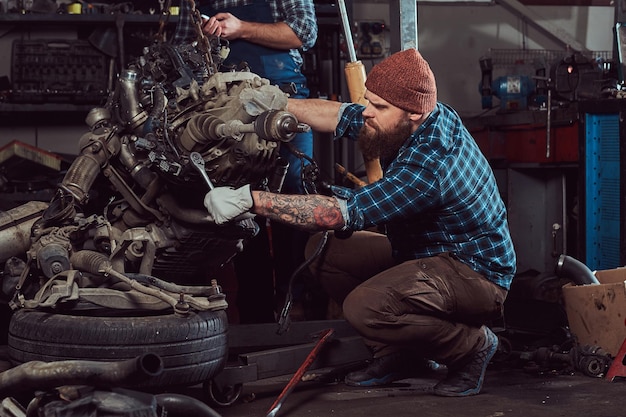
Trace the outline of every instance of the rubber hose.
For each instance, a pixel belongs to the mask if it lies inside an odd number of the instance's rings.
[[[167,417],[187,417],[191,416],[196,417],[220,417],[222,416],[206,404],[195,398],[180,394],[165,393],[155,395],[156,400],[158,405],[162,406],[167,412]]]
[[[1,373],[0,378],[0,394],[1,398],[32,390],[42,390],[63,385],[88,385],[104,387],[127,384],[148,377],[155,377],[162,373],[164,365],[160,356],[151,353],[147,353],[138,357],[121,361],[111,362],[84,360],[68,360],[51,362],[31,361],[22,364]]]

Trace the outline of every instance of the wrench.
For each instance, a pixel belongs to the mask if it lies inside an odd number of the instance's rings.
[[[197,152],[191,152],[189,156],[190,160],[193,165],[201,175],[203,179],[208,186],[210,190],[214,190],[214,186],[208,175],[205,170],[204,160],[201,155]]]

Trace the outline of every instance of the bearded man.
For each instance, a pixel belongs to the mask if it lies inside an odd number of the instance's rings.
[[[322,132],[335,132],[335,137],[357,139],[366,157],[380,157],[384,175],[382,179],[357,189],[332,187],[332,196],[274,194],[244,186],[238,189],[218,188],[205,195],[205,206],[216,223],[226,223],[248,211],[308,231],[337,230],[354,232],[348,239],[329,237],[324,253],[310,265],[329,295],[342,306],[344,316],[372,350],[373,358],[364,369],[349,373],[345,379],[347,385],[368,387],[385,384],[408,377],[427,360],[447,366],[447,375],[434,386],[434,394],[444,396],[470,396],[481,392],[487,366],[497,350],[498,339],[488,326],[502,316],[504,303],[515,272],[516,258],[508,227],[506,210],[490,166],[456,112],[447,105],[437,101],[435,78],[427,62],[416,49],[409,49],[393,54],[372,68],[366,82],[368,106],[315,99],[290,100],[288,108],[299,120]],[[321,237],[319,233],[310,238],[306,253],[312,254]],[[385,233],[368,231],[372,226],[384,226]]]

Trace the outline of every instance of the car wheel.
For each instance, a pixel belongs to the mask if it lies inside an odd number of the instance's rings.
[[[153,353],[163,358],[164,370],[160,375],[140,382],[130,384],[131,387],[159,387],[191,385],[210,380],[223,369],[228,354],[227,341],[227,318],[225,310],[202,312],[191,312],[186,315],[172,314],[143,316],[84,316],[53,313],[34,310],[18,310],[13,315],[9,324],[8,349],[10,359],[16,365],[31,361],[91,360],[100,361],[115,361],[133,358],[148,353]]]

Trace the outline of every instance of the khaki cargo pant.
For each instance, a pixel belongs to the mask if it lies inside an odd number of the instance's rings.
[[[410,349],[422,357],[450,366],[463,361],[483,344],[484,334],[479,327],[503,316],[503,304],[508,292],[446,253],[431,257],[395,264],[391,255],[391,246],[385,235],[368,231],[360,231],[345,239],[335,238],[331,231],[324,251],[310,266],[312,273],[316,275],[329,296],[342,306],[344,317],[364,339],[376,358],[403,349]],[[311,237],[306,250],[307,259],[313,254],[320,241],[321,233]]]

